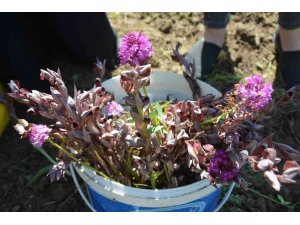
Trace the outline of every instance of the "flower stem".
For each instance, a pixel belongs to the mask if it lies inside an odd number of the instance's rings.
[[[42,148],[34,148],[38,151],[48,159],[53,165],[57,164],[57,163],[46,151]]]
[[[138,111],[139,115],[141,118],[142,123],[141,126],[142,135],[145,137],[147,137],[147,126],[144,122],[144,112],[143,107],[138,107],[138,105],[135,99],[136,105],[136,107]],[[136,100],[136,95],[140,94],[139,93],[138,91],[136,94],[135,92],[135,97],[134,97]]]
[[[169,131],[169,129],[165,122],[163,121],[164,120],[158,117],[158,119],[161,125],[165,128],[168,133]]]
[[[209,119],[208,119],[204,121],[200,124],[201,126],[217,122],[221,119],[225,119],[226,118],[231,114],[235,112],[236,112],[236,111],[239,107],[239,105],[237,105],[227,111],[224,112],[220,115],[216,117]]]
[[[146,87],[144,85],[142,88],[145,96],[148,97],[148,93]]]
[[[162,146],[162,141],[161,137],[159,133],[156,133],[157,140],[160,146],[161,144]]]
[[[251,188],[249,188],[247,189],[255,194],[259,195],[259,196],[264,198],[277,204],[285,206],[289,208],[289,209],[293,209],[294,207],[287,205],[281,203],[281,202],[269,197],[270,196],[267,196]]]
[[[104,177],[108,179],[112,179],[111,178],[107,176],[107,175],[100,171],[95,169],[96,168],[92,167],[87,163],[83,162],[78,159],[72,154],[67,150],[62,147],[56,143],[49,139],[47,141],[53,146],[60,150],[62,152],[66,154],[70,159],[87,168],[90,169],[95,172]]]

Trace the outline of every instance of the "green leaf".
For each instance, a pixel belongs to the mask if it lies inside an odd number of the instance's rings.
[[[159,172],[156,172],[152,171],[150,178],[151,186],[154,188],[156,188],[157,183],[158,179],[164,172],[164,170],[163,170]]]
[[[284,199],[281,195],[277,195],[277,197],[282,204],[284,204],[285,200]]]
[[[57,163],[43,148],[34,148],[38,151],[43,155],[54,165]]]
[[[148,134],[154,133],[155,126],[156,127],[160,125],[160,124],[158,116],[156,111],[153,111],[152,113],[151,111],[149,116],[152,122],[153,127],[152,127],[147,130],[147,134],[150,135]],[[154,130],[151,130],[152,129]]]
[[[221,115],[217,117],[216,123],[221,124],[222,123],[224,119],[223,120],[222,115]]]
[[[153,123],[157,124],[158,122],[158,116],[156,112],[155,111],[151,111],[153,112],[150,112],[149,116]]]
[[[225,119],[228,119],[229,117],[229,113],[227,111],[225,114]]]
[[[157,102],[156,101],[156,105],[155,105],[157,113],[158,113],[158,117],[161,117],[159,118],[163,117],[163,112],[161,107],[159,103]]]
[[[14,166],[10,166],[9,168],[15,170],[25,173],[28,173],[26,174],[30,173],[30,171],[26,169],[24,169],[22,165],[12,165]]]
[[[167,165],[164,165],[164,168],[167,180],[169,181],[167,182],[171,182],[171,179],[170,172]]]
[[[126,162],[125,158],[123,161],[125,166],[125,168],[128,174],[132,176],[137,180],[139,180],[139,178],[138,174],[134,171],[133,170],[130,155],[128,155],[127,160]]]
[[[277,195],[277,197],[281,203],[281,204],[286,205],[291,204],[291,202],[288,202],[284,200],[283,196],[279,195]]]
[[[53,165],[48,165],[42,168],[36,173],[35,174],[28,182],[26,185],[26,187],[30,186],[31,185],[35,182],[42,176],[43,176],[48,173],[50,169],[51,169]]]
[[[147,134],[149,135],[155,133],[159,131],[162,131],[163,126],[159,125],[157,126],[151,127],[147,129]]]

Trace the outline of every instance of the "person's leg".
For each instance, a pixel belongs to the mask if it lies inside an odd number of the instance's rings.
[[[300,49],[300,27],[295,29],[289,30],[282,27],[279,28],[279,33],[281,38],[281,42],[282,50],[285,52],[299,51]]]
[[[205,42],[214,44],[221,48],[222,48],[225,40],[226,34],[226,28],[215,28],[205,27],[205,29],[204,38]]]
[[[281,48],[279,51],[279,57],[280,57],[279,61],[281,70],[281,74],[287,88],[292,87],[296,85],[300,85],[300,13],[285,13],[281,12],[279,15],[279,33]]]
[[[201,79],[206,80],[208,75],[211,74],[216,64],[218,55],[220,52],[225,40],[226,34],[226,27],[229,22],[229,17],[230,17],[229,13],[223,12],[214,12],[210,13],[204,13],[204,23],[205,27],[204,38],[204,42],[201,55],[202,55],[201,60]]]
[[[229,13],[225,12],[210,12],[208,13],[204,13],[204,23],[205,27],[204,38],[205,42],[212,43],[220,47],[222,47],[224,43],[226,34],[226,27],[229,22],[230,18],[230,17]]]
[[[56,30],[58,35],[61,35],[65,45],[69,48],[71,52],[81,60],[88,63],[92,63],[96,62],[96,57],[101,61],[106,60],[106,67],[109,69],[114,69],[118,65],[117,48],[117,38],[110,25],[105,13],[98,13],[47,13],[46,16],[48,20]]]
[[[49,91],[49,86],[46,81],[42,81],[39,79],[40,69],[48,66],[48,59],[43,47],[34,30],[30,23],[26,18],[26,13],[0,13],[0,30],[1,34],[0,39],[0,81],[5,85],[10,79],[19,80],[22,86],[23,87],[29,89],[36,89],[44,91]]]

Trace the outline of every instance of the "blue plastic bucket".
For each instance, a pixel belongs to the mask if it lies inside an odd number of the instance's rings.
[[[139,211],[211,211],[215,210],[217,201],[221,192],[221,184],[214,188],[206,179],[183,187],[160,190],[150,190],[128,187],[96,175],[95,173],[88,169],[76,167],[77,172],[86,184],[90,197],[90,202],[83,197],[85,201],[92,210],[97,211],[117,211],[115,212]],[[179,100],[192,99],[192,93],[188,84],[182,75],[176,74],[171,72],[155,71],[151,76],[151,84],[147,88],[150,99],[150,101],[165,100],[167,95],[173,95]],[[120,85],[120,75],[103,82],[103,85],[106,89],[114,94],[116,101],[121,102],[125,94]],[[218,97],[222,94],[211,86],[197,79],[197,82],[201,88],[202,95],[212,94]]]
[[[176,205],[167,207],[161,207],[153,208],[130,205],[118,202],[114,200],[109,199],[99,194],[95,191],[89,186],[87,184],[87,188],[91,199],[92,204],[94,208],[97,212],[118,212],[143,211],[152,212],[150,211],[160,212],[158,211],[165,212],[209,212],[213,211],[216,207],[218,198],[219,198],[221,192],[221,188],[216,188],[216,190],[210,194],[205,197],[198,199],[197,200],[180,205]]]
[[[97,175],[92,171],[86,168],[77,165],[75,168],[77,172],[86,184],[90,199],[91,204],[95,211],[120,212],[139,211],[168,211],[175,212],[179,211],[184,212],[201,212],[214,211],[215,208],[222,189],[221,185],[214,187],[205,179],[186,186],[175,188],[155,190],[144,189],[129,187]]]

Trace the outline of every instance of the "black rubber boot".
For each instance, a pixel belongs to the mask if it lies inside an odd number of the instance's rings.
[[[278,30],[275,37],[275,45],[277,56],[277,79],[283,83],[284,88],[288,89],[294,86],[300,85],[300,51],[296,51],[284,52],[282,49],[281,42]]]
[[[201,80],[205,81],[213,71],[215,66],[217,62],[217,58],[221,50],[222,49],[218,46],[212,43],[206,42],[204,42],[202,50],[201,65]]]
[[[280,60],[279,60],[281,71],[281,75],[287,89],[288,89],[294,86],[300,85],[300,51],[293,51],[291,52],[282,52],[282,54],[280,56]]]

